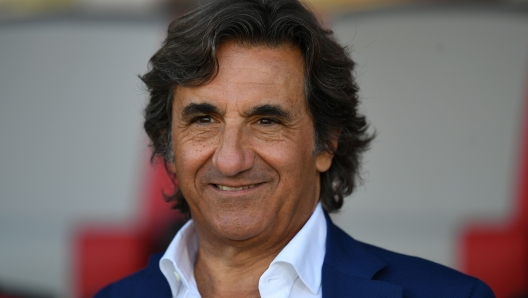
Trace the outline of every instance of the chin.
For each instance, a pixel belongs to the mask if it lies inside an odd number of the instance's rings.
[[[259,235],[265,231],[267,226],[264,221],[259,216],[249,215],[248,216],[240,215],[239,216],[231,214],[229,217],[225,217],[218,219],[214,224],[214,229],[219,236],[225,239],[235,241],[239,241],[248,240],[253,238]]]

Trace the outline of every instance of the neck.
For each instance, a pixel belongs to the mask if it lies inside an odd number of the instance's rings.
[[[199,248],[195,264],[194,271],[196,282],[202,297],[260,297],[258,286],[260,277],[265,271],[278,253],[269,253],[258,257],[243,253],[237,252],[236,249],[228,250],[223,257],[219,258],[217,252],[212,252],[206,249]]]
[[[294,216],[289,217],[285,216],[279,218],[264,230],[253,236],[246,239],[237,240],[224,235],[204,224],[205,220],[195,220],[194,224],[199,241],[198,250],[194,266],[194,274],[197,286],[201,296],[205,298],[212,297],[218,298],[229,297],[260,297],[259,288],[259,280],[262,275],[269,267],[271,263],[275,258],[305,224],[312,214],[317,204],[317,200],[313,204],[304,204],[298,207]]]
[[[203,230],[196,226],[199,239],[199,246],[194,267],[194,272],[196,283],[202,297],[206,298],[211,297],[260,297],[258,286],[260,278],[275,258],[290,241],[308,220],[309,215],[306,219],[296,222],[279,237],[273,237],[274,241],[264,241],[258,237],[251,239],[239,241],[229,241],[216,239]]]

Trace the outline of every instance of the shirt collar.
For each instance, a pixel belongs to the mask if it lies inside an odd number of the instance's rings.
[[[321,271],[324,260],[326,245],[326,237],[327,231],[326,222],[322,208],[321,203],[318,203],[313,213],[303,227],[275,258],[270,265],[270,269],[277,264],[282,263],[286,263],[291,265],[300,279],[309,290],[315,295],[320,291],[322,275]]]
[[[196,288],[194,276],[194,263],[198,249],[198,239],[194,225],[190,219],[179,231],[171,242],[163,256],[160,260],[160,268],[169,283],[173,297],[177,297],[178,292],[182,285],[187,289]]]
[[[319,293],[321,286],[321,271],[325,255],[326,243],[327,225],[322,208],[321,203],[318,203],[313,213],[303,227],[275,258],[261,277],[260,284],[265,280],[273,279],[275,273],[280,274],[282,279],[291,283],[289,289],[298,276],[306,287],[315,295]],[[175,236],[160,261],[160,269],[168,281],[173,297],[177,297],[178,292],[183,284],[184,289],[197,289],[194,277],[194,263],[198,247],[198,238],[192,220],[189,220]]]

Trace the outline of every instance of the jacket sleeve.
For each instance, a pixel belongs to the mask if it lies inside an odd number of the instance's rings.
[[[472,298],[495,298],[495,296],[493,292],[489,286],[480,280],[477,280],[474,285],[471,293],[469,297]]]

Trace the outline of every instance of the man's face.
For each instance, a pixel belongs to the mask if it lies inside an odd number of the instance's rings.
[[[217,50],[219,73],[210,83],[197,87],[176,87],[173,105],[172,135],[175,160],[172,169],[176,175],[182,192],[188,202],[197,231],[223,241],[256,239],[260,242],[292,237],[311,215],[318,201],[320,189],[319,174],[330,167],[332,157],[329,153],[314,154],[314,129],[304,94],[304,69],[303,58],[299,50],[289,45],[274,47],[258,46],[246,47],[227,42]]]

